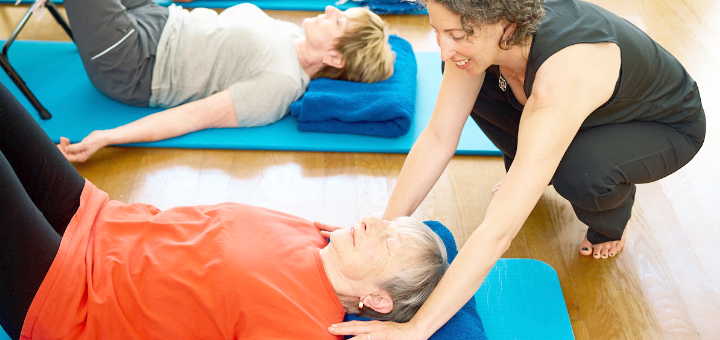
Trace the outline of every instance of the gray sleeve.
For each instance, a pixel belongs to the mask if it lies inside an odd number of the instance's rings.
[[[291,103],[300,98],[304,92],[304,88],[290,77],[284,74],[269,72],[263,72],[253,77],[233,84],[229,88],[231,94],[238,119],[239,127],[263,126],[277,121],[287,114]]]

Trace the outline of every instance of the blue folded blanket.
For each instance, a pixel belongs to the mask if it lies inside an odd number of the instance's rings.
[[[392,138],[404,135],[409,131],[415,111],[417,80],[417,64],[413,50],[408,41],[391,34],[389,41],[396,56],[393,76],[383,81],[371,84],[322,78],[312,80],[305,94],[290,106],[290,113],[298,119],[298,130],[331,133],[348,133]]]
[[[474,297],[465,305],[442,327],[429,339],[431,340],[487,340],[482,322],[476,308]],[[447,250],[448,260],[451,264],[458,252],[452,233],[443,225],[436,221],[425,221],[424,223],[439,235],[443,241]],[[368,320],[367,318],[363,318],[352,315],[347,315],[345,320]]]
[[[372,11],[378,14],[397,14],[420,13],[424,12],[424,8],[418,1],[396,0],[353,0],[361,6],[367,6]]]

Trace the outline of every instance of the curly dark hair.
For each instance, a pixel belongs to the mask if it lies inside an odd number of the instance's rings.
[[[415,0],[426,6],[428,1],[432,1],[437,4],[441,4],[452,13],[460,16],[460,22],[464,31],[471,37],[475,33],[473,27],[481,27],[495,24],[504,19],[511,24],[515,24],[515,28],[512,32],[508,32],[512,25],[507,25],[504,29],[504,33],[510,33],[509,37],[498,42],[499,46],[504,49],[508,49],[512,45],[523,45],[531,35],[535,33],[545,18],[544,4],[546,0]]]

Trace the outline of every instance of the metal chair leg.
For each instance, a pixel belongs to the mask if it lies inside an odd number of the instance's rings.
[[[37,111],[41,118],[45,120],[49,119],[52,117],[48,110],[43,106],[37,98],[30,90],[24,81],[10,63],[8,56],[8,50],[24,26],[32,15],[32,11],[30,8],[18,25],[10,36],[6,41],[2,49],[2,53],[0,55],[0,65],[5,71],[11,79]],[[46,4],[47,9],[70,37],[72,39],[72,34],[69,26],[63,17],[59,15],[57,8],[50,0]]]
[[[70,27],[66,20],[60,15],[55,4],[51,2],[53,1],[48,0],[45,5],[48,10],[53,16],[55,19],[60,25],[71,39],[74,40]]]

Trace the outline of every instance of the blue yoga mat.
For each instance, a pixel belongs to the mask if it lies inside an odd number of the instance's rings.
[[[557,340],[574,339],[568,312],[565,305],[557,274],[550,266],[540,261],[527,259],[500,259],[491,271],[479,291],[475,295],[477,308],[481,318],[487,338],[493,340],[529,339],[538,340]],[[0,329],[0,340],[9,340],[8,336]]]
[[[307,11],[324,11],[326,6],[334,6],[342,10],[359,6],[354,2],[349,0],[343,4],[337,4],[337,1],[331,0],[198,0],[186,3],[180,2],[175,3],[171,0],[155,0],[159,5],[168,6],[174,3],[187,8],[195,8],[199,7],[225,9],[241,3],[252,3],[264,10],[284,10]],[[427,14],[426,9],[420,9],[402,14],[418,14],[423,15]],[[0,4],[4,3],[9,4],[14,4],[17,0],[0,0]],[[32,4],[35,0],[21,0],[21,4]],[[53,3],[61,5],[64,0],[51,0]]]
[[[500,259],[489,273],[480,289],[475,295],[477,308],[483,323],[488,339],[496,340],[513,339],[555,340],[574,339],[572,328],[557,274],[552,267],[541,261],[529,259]]]
[[[74,44],[70,42],[15,41],[8,52],[11,63],[32,91],[53,116],[49,121],[41,120],[32,106],[4,72],[0,72],[0,79],[33,115],[53,141],[58,143],[61,136],[67,137],[73,142],[79,141],[94,130],[117,127],[158,111],[158,108],[139,108],[120,103],[99,92],[90,82],[85,72]],[[409,134],[396,138],[386,138],[345,134],[336,134],[298,131],[296,119],[290,115],[271,125],[253,128],[225,128],[200,131],[179,137],[157,142],[133,144],[129,146],[184,148],[270,150],[345,152],[407,153],[428,122],[432,113],[441,78],[439,52],[417,52],[418,74],[416,112]],[[500,155],[499,150],[492,144],[470,118],[464,128],[456,154],[485,155]]]

